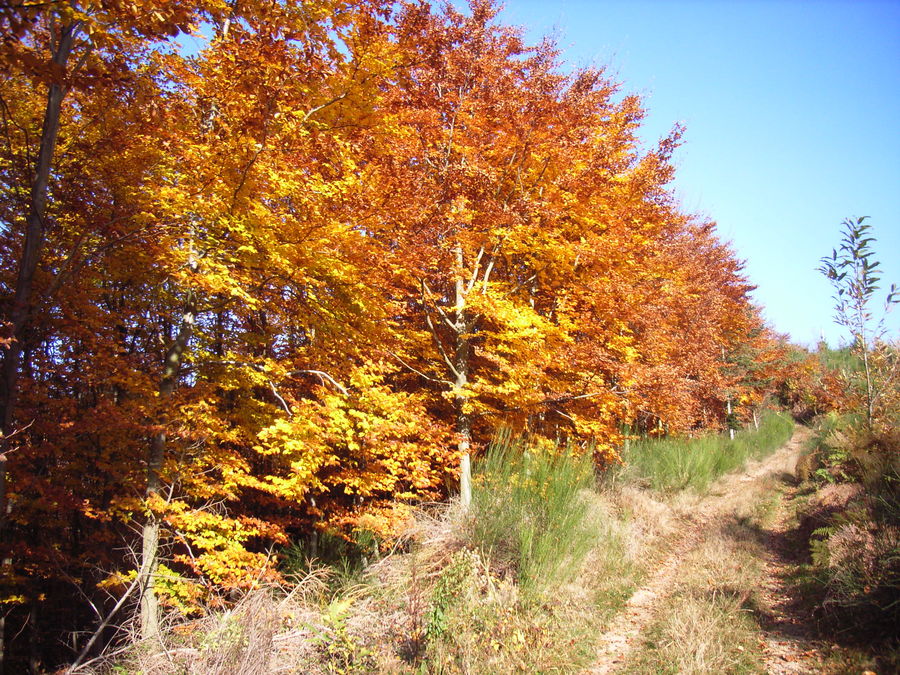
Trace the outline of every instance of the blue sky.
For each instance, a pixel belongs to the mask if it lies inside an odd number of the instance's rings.
[[[675,0],[507,0],[500,21],[525,27],[529,43],[553,33],[562,49],[562,58],[571,66],[604,65],[626,92],[642,94],[648,112],[641,136],[651,144],[679,121],[687,125],[686,141],[677,154],[676,192],[686,210],[705,214],[718,222],[721,238],[731,241],[757,291],[754,295],[770,325],[800,343],[814,345],[822,330],[832,346],[847,340],[846,331],[832,322],[831,287],[815,268],[839,241],[841,220],[849,216],[868,215],[877,239],[876,250],[884,271],[878,310],[891,280],[900,284],[900,5],[899,1]],[[889,335],[900,338],[900,307],[888,316]]]

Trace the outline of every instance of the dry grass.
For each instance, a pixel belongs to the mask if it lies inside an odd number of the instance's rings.
[[[584,491],[579,497],[586,502],[587,519],[595,529],[595,544],[574,575],[575,581],[553,585],[552,599],[539,599],[520,590],[513,569],[491,558],[488,552],[458,551],[429,589],[427,605],[432,617],[440,616],[440,622],[424,622],[428,640],[422,653],[422,672],[444,673],[535,672],[577,672],[593,660],[593,641],[608,617],[619,609],[637,583],[643,550],[634,543],[639,541],[612,494]],[[465,565],[463,587],[447,583],[448,579],[457,579],[461,562]]]
[[[594,636],[635,587],[641,569],[638,561],[646,551],[634,542],[650,541],[655,535],[636,536],[615,494],[586,491],[579,495],[596,532],[596,543],[580,567],[576,581],[557,584],[550,601],[522,593],[513,570],[467,542],[470,517],[452,504],[421,511],[394,551],[369,568],[357,585],[335,584],[328,569],[315,570],[288,587],[256,591],[239,600],[229,611],[212,613],[203,619],[183,622],[167,631],[162,645],[135,644],[128,653],[80,672],[101,674],[182,675],[274,675],[280,673],[417,673],[576,672],[592,661]],[[629,503],[637,510],[657,508],[649,497],[632,495]]]
[[[764,464],[750,461],[745,472],[723,476],[711,485],[705,499],[690,490],[672,496],[665,504],[630,495],[644,510],[640,521],[657,523],[656,530],[665,532],[693,514],[710,519],[703,525],[704,539],[680,562],[672,591],[660,604],[652,621],[646,628],[643,642],[629,660],[625,672],[703,674],[712,672],[745,673],[764,672],[764,659],[758,638],[759,628],[753,610],[764,602],[759,594],[760,582],[764,575],[764,530],[773,522],[779,501],[778,482],[781,474],[793,472],[795,460],[787,453]],[[666,506],[671,509],[666,518]]]
[[[763,672],[762,657],[758,647],[758,627],[749,608],[753,604],[755,591],[762,573],[756,544],[749,540],[734,536],[738,521],[723,523],[722,532],[713,535],[689,554],[683,565],[674,591],[660,607],[655,620],[647,630],[643,646],[634,656],[626,671],[640,673],[675,673],[697,675],[716,672],[739,673]]]
[[[349,583],[335,583],[335,572],[319,568],[283,587],[263,589],[240,599],[228,610],[170,628],[162,644],[133,646],[128,653],[80,672],[123,675],[244,675],[290,673],[407,673],[578,672],[595,662],[597,640],[645,576],[666,554],[672,541],[692,526],[698,510],[716,500],[716,512],[734,514],[719,534],[694,550],[673,594],[664,601],[659,617],[648,633],[653,643],[634,662],[633,672],[752,672],[758,662],[750,636],[756,637],[744,607],[753,592],[754,559],[752,525],[764,516],[758,495],[772,486],[758,479],[747,485],[731,483],[740,479],[727,477],[714,484],[704,497],[691,490],[662,494],[619,481],[575,495],[594,542],[583,561],[559,579],[543,579],[547,593],[524,592],[519,583],[519,569],[489,547],[478,547],[472,539],[473,511],[463,512],[455,502],[421,510],[394,550]]]

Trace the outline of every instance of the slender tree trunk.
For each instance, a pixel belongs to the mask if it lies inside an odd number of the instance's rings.
[[[463,253],[461,245],[457,244],[455,248],[457,269],[455,288],[455,329],[456,337],[454,365],[456,372],[455,387],[456,429],[458,436],[458,449],[460,457],[460,501],[463,507],[467,509],[471,502],[471,417],[466,408],[466,398],[465,389],[468,385],[470,342],[467,334],[469,329],[466,311],[466,285],[463,273]]]
[[[40,634],[39,623],[39,600],[36,598],[32,598],[30,608],[28,621],[29,633],[29,673],[32,675],[38,675],[42,672],[41,663],[41,658],[39,639]]]
[[[46,234],[45,217],[50,173],[58,136],[62,103],[67,89],[62,82],[56,81],[49,86],[38,155],[29,197],[28,214],[25,225],[25,238],[19,264],[13,301],[8,321],[7,336],[13,340],[6,348],[0,368],[0,542],[5,543],[9,508],[7,493],[8,436],[13,432],[15,408],[18,396],[19,375],[26,330],[31,317],[32,288]],[[80,27],[79,21],[62,27],[51,61],[64,72]],[[5,616],[0,615],[0,675],[5,671]],[[7,567],[12,562],[4,557],[3,566]]]
[[[66,91],[63,83],[53,82],[49,88],[41,135],[40,147],[30,194],[24,241],[9,320],[8,335],[13,340],[4,353],[0,374],[0,417],[2,421],[2,435],[0,451],[0,535],[5,527],[7,515],[6,492],[7,445],[5,439],[12,430],[18,391],[19,370],[24,346],[25,329],[31,317],[32,288],[46,234],[45,216],[50,172],[58,135],[62,102]],[[78,24],[71,24],[61,31],[59,43],[52,57],[53,63],[63,69],[67,64],[78,29]]]
[[[159,605],[155,587],[156,577],[159,565],[159,544],[160,522],[152,508],[152,502],[158,498],[162,487],[161,474],[164,464],[167,439],[165,429],[169,417],[164,409],[176,386],[184,354],[194,330],[196,307],[196,299],[193,292],[189,290],[178,334],[166,354],[163,375],[159,388],[160,404],[164,410],[159,421],[159,430],[152,436],[148,454],[146,496],[149,508],[147,518],[142,529],[142,544],[141,567],[139,574],[141,594],[140,608],[141,636],[145,639],[156,639],[159,634]]]
[[[867,426],[871,428],[874,415],[874,402],[875,398],[873,388],[869,359],[869,345],[865,333],[865,326],[861,319],[859,328],[860,330],[859,341],[861,345],[866,383],[866,398]]]
[[[188,289],[178,334],[166,354],[163,375],[159,386],[160,402],[163,412],[159,421],[159,431],[152,437],[148,453],[146,498],[149,503],[159,496],[162,485],[160,476],[164,465],[167,440],[165,430],[168,419],[165,407],[176,387],[184,353],[193,334],[197,308],[197,297],[193,290]],[[142,532],[141,568],[139,574],[141,635],[143,639],[156,639],[159,635],[159,604],[155,586],[159,563],[160,525],[158,517],[150,507]],[[217,112],[214,100],[209,109],[203,114],[202,127],[207,134],[212,128]],[[216,40],[227,38],[231,21],[230,14],[222,23],[216,25]],[[196,262],[193,249],[193,226],[189,242],[190,249],[189,265],[192,270],[196,271]],[[218,328],[222,328],[223,312],[216,317],[220,322]]]
[[[732,426],[732,417],[731,419],[732,411],[732,405],[730,395],[727,400],[726,408],[727,412],[727,421],[730,439],[733,440],[734,438],[734,429]]]

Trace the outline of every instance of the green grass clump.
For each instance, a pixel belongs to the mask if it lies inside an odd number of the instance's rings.
[[[424,640],[417,672],[441,673],[584,672],[596,659],[595,642],[611,615],[619,611],[634,589],[642,571],[630,522],[623,516],[611,492],[598,492],[591,452],[580,455],[568,449],[542,446],[526,437],[514,437],[507,431],[499,434],[482,459],[475,464],[472,505],[464,519],[463,546],[448,557],[439,573],[430,573],[420,625]]]
[[[499,434],[483,458],[476,463],[473,493],[471,535],[473,543],[490,557],[494,565],[509,567],[515,574],[521,590],[525,593],[541,593],[569,581],[579,573],[583,561],[597,540],[597,529],[587,519],[589,503],[582,493],[595,485],[592,457],[589,452],[578,457],[568,449],[538,447],[521,437],[514,437],[508,432]]]
[[[759,429],[738,431],[732,441],[726,434],[689,439],[683,438],[644,439],[633,443],[623,455],[626,478],[647,482],[655,489],[663,491],[674,491],[690,487],[703,492],[714,479],[741,466],[750,458],[759,458],[778,448],[790,438],[795,424],[787,413],[769,413],[761,420]]]

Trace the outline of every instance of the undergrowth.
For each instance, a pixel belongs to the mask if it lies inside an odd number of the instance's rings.
[[[862,415],[832,414],[820,419],[803,464],[804,476],[817,490],[802,515],[812,562],[811,571],[822,599],[820,611],[824,623],[846,633],[849,626],[866,639],[891,636],[888,627],[900,623],[900,431],[895,421],[865,424]]]
[[[475,467],[472,508],[463,522],[464,548],[441,570],[429,595],[424,633],[427,637],[420,666],[423,672],[446,673],[491,672],[577,672],[594,660],[593,643],[606,618],[617,610],[636,584],[639,568],[627,543],[634,533],[608,497],[597,492],[591,453],[579,455],[566,448],[538,447],[525,438],[502,432]]]
[[[770,413],[763,416],[758,430],[750,429],[737,432],[733,440],[724,434],[703,436],[696,438],[676,438],[644,439],[633,442],[623,454],[624,469],[617,470],[617,479],[634,482],[644,482],[654,489],[662,491],[675,491],[690,488],[702,492],[719,476],[739,468],[750,458],[761,458],[784,444],[791,436],[794,426],[792,419],[785,413]]]
[[[539,594],[569,581],[580,571],[584,558],[598,540],[597,525],[586,520],[589,504],[584,492],[590,490],[595,483],[593,462],[590,453],[575,455],[568,449],[548,449],[531,445],[527,439],[515,437],[508,433],[500,433],[475,469],[470,535],[472,543],[490,557],[494,564],[513,570],[522,593]]]
[[[596,661],[596,640],[638,585],[649,562],[660,558],[680,526],[670,497],[645,489],[649,484],[669,492],[681,486],[703,487],[717,475],[770,450],[788,437],[792,424],[782,416],[764,418],[760,433],[739,434],[734,442],[709,441],[636,443],[628,457],[632,466],[617,473],[617,480],[597,480],[590,454],[532,444],[528,439],[502,432],[475,467],[472,507],[467,511],[454,502],[418,511],[410,530],[373,564],[364,565],[375,553],[368,540],[349,544],[353,557],[340,555],[328,566],[309,558],[310,546],[286,548],[281,562],[288,584],[254,593],[236,602],[229,612],[213,611],[200,620],[176,622],[157,645],[137,644],[120,657],[95,663],[79,672],[155,675],[174,672],[210,675],[265,672],[346,673],[405,673],[580,672]],[[746,595],[715,590],[710,618],[704,598],[686,590],[682,596],[697,612],[674,612],[676,623],[657,629],[670,657],[682,631],[700,635],[725,609],[730,617]],[[726,657],[703,662],[728,668],[737,663],[755,664],[728,648]],[[334,548],[325,536],[316,543],[320,555]],[[676,621],[695,622],[693,629]]]

